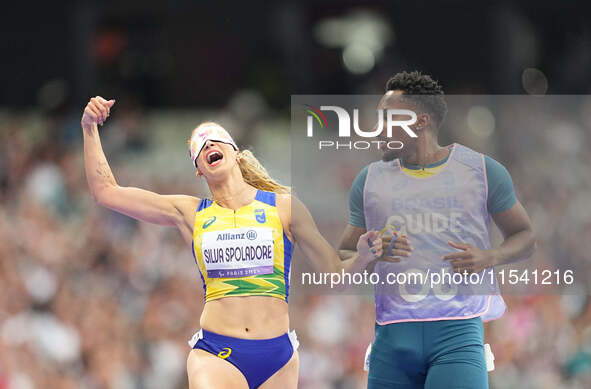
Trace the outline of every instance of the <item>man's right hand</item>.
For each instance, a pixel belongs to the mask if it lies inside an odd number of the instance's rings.
[[[403,257],[409,257],[413,249],[409,242],[406,234],[403,234],[399,236],[382,236],[382,243],[383,253],[379,260],[396,263],[401,261]],[[394,244],[393,244],[391,252],[387,252],[393,238],[394,238]]]

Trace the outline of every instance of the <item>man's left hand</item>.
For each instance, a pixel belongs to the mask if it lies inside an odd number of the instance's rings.
[[[461,251],[443,256],[443,260],[449,260],[455,273],[479,273],[483,270],[491,267],[495,265],[495,256],[491,250],[484,250],[467,243],[461,243],[449,241],[448,244],[452,247],[461,250]]]

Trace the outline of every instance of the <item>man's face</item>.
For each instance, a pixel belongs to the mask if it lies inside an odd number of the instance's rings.
[[[392,127],[392,137],[388,138],[385,131],[383,131],[378,140],[386,142],[380,147],[383,152],[382,160],[386,161],[390,161],[400,157],[406,149],[413,146],[417,138],[410,137],[407,132],[400,127]],[[380,101],[377,108],[383,110],[383,114],[387,115],[387,109],[402,109],[414,111],[419,117],[419,112],[417,112],[417,107],[413,104],[402,99],[403,91],[397,90],[386,92]],[[386,143],[391,141],[399,141],[404,144],[404,148],[399,150],[391,150],[386,147]],[[405,115],[393,115],[393,120],[405,120],[409,117]],[[384,123],[386,123],[386,117],[384,117]]]

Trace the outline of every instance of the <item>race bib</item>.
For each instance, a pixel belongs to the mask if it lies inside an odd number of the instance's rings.
[[[202,237],[202,256],[207,272],[207,276],[211,278],[218,278],[241,277],[273,273],[274,257],[274,245],[271,228],[257,227],[246,227],[217,231],[205,232]]]

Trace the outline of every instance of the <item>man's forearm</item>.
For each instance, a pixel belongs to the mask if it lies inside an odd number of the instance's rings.
[[[533,231],[529,229],[528,230],[524,230],[507,237],[501,245],[491,250],[494,258],[494,265],[503,265],[516,262],[529,257],[533,254],[536,244],[536,239]]]

